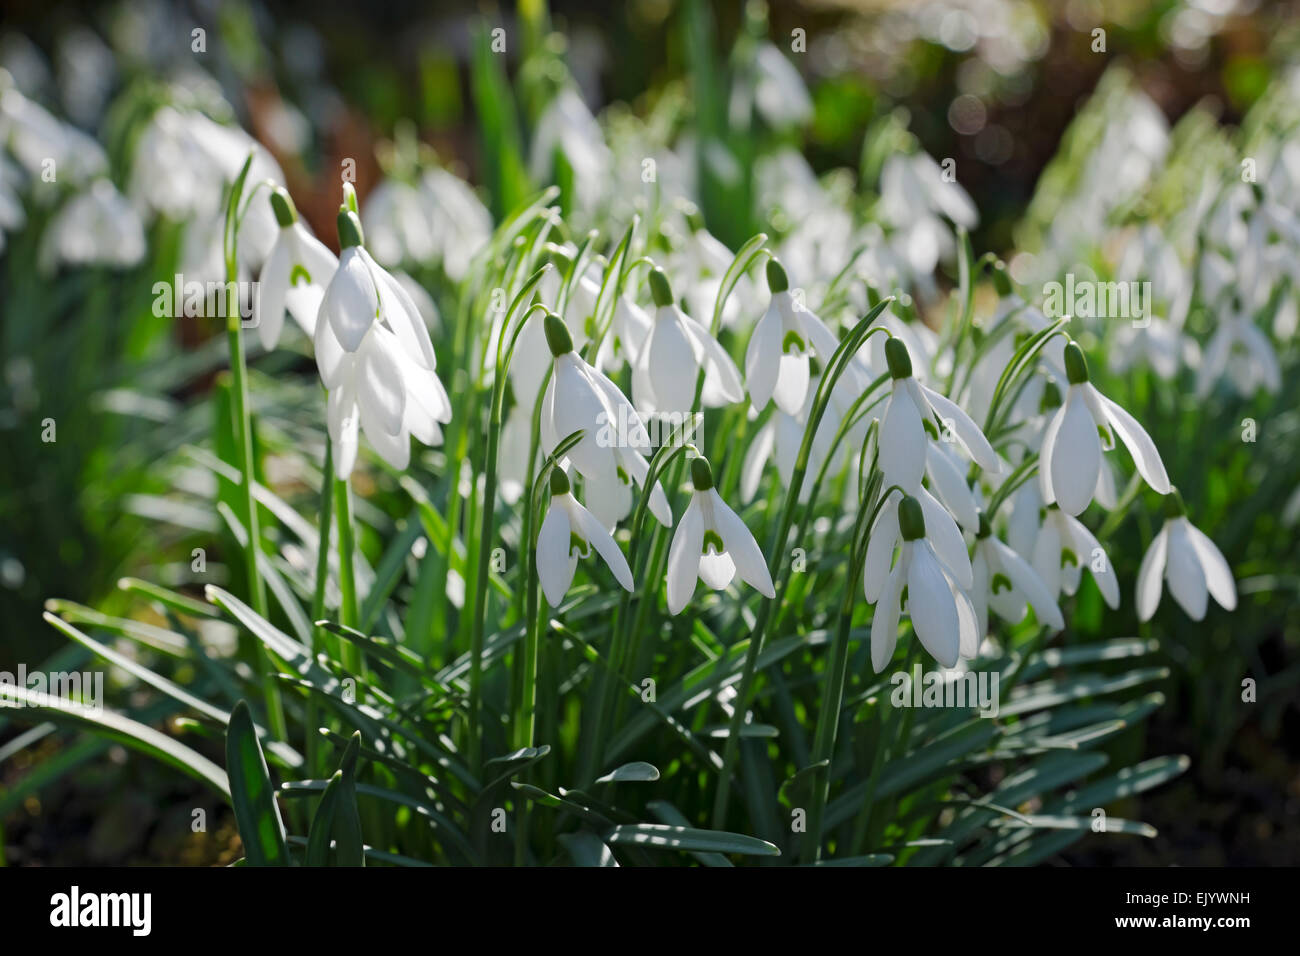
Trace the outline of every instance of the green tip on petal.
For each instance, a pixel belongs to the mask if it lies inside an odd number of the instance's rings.
[[[979,517],[977,535],[977,539],[983,539],[991,536],[991,526],[987,516],[983,511],[979,511]]]
[[[344,181],[343,186],[344,202],[342,206],[355,214],[359,214],[358,202],[355,189],[352,183]]]
[[[285,228],[292,226],[297,220],[297,213],[292,200],[286,190],[281,187],[277,187],[271,192],[270,200],[275,217],[279,226]]]
[[[711,489],[714,485],[713,476],[710,464],[705,457],[698,457],[691,460],[691,471],[692,483],[695,490],[701,492]]]
[[[772,294],[788,291],[789,287],[788,275],[779,260],[774,257],[768,260],[766,267],[767,283]]]
[[[550,485],[552,496],[563,495],[569,493],[571,487],[569,479],[563,469],[557,466],[552,469],[550,475]]]
[[[656,268],[650,273],[649,282],[655,306],[660,307],[673,304],[673,298],[671,286],[665,273],[660,268]]]
[[[1077,385],[1089,382],[1089,376],[1086,358],[1077,343],[1072,341],[1066,345],[1064,352],[1065,367],[1068,381],[1072,385]]]
[[[888,367],[892,378],[899,379],[911,377],[913,373],[910,355],[904,343],[897,338],[890,336],[885,343],[885,354]]]
[[[339,243],[341,251],[351,247],[363,245],[363,233],[360,221],[355,212],[343,207],[338,212],[337,224]]]
[[[1164,513],[1166,518],[1175,518],[1184,516],[1186,512],[1185,505],[1180,493],[1176,487],[1172,487],[1170,493],[1164,497]]]
[[[925,523],[922,509],[918,500],[910,496],[904,496],[899,506],[898,518],[902,536],[905,541],[913,541],[925,537]]]
[[[573,351],[572,337],[563,320],[556,313],[549,312],[544,317],[544,329],[547,342],[554,357],[560,357]]]

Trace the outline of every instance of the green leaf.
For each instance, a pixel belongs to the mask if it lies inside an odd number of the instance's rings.
[[[583,867],[619,867],[618,863],[609,847],[594,834],[588,831],[582,831],[575,834],[563,834],[558,836],[558,840],[569,854],[576,866]]]
[[[681,826],[644,823],[614,827],[604,838],[610,845],[628,845],[642,848],[684,851],[706,851],[757,856],[780,856],[779,848],[769,842],[735,832],[698,829]]]
[[[224,798],[230,798],[230,783],[225,772],[205,757],[153,728],[114,712],[51,696],[9,683],[0,683],[0,709],[18,718],[30,717],[33,723],[47,720],[63,725],[73,725],[157,758],[208,784]]]
[[[290,864],[283,823],[276,802],[265,759],[253,723],[250,708],[242,699],[232,710],[226,734],[227,769],[230,781],[230,796],[248,865],[283,866]]]
[[[638,761],[622,765],[609,773],[597,779],[596,783],[608,783],[638,781],[656,781],[661,777],[658,769],[649,763]]]

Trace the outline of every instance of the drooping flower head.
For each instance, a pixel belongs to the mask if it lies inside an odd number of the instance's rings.
[[[268,351],[276,347],[281,334],[286,309],[309,337],[314,336],[316,321],[325,292],[338,266],[338,260],[301,222],[288,192],[278,187],[271,192],[270,202],[280,230],[263,267],[254,295],[254,316],[260,341]]]
[[[1153,616],[1159,603],[1163,581],[1167,580],[1172,597],[1193,620],[1203,620],[1207,611],[1208,597],[1212,596],[1226,610],[1234,610],[1237,602],[1236,588],[1231,570],[1218,547],[1187,519],[1181,496],[1175,487],[1164,499],[1165,523],[1153,540],[1140,566],[1137,582],[1137,610],[1139,619],[1145,621]]]
[[[345,205],[337,217],[342,256],[322,298],[315,329],[316,359],[322,380],[328,391],[327,420],[335,451],[336,476],[345,481],[356,463],[359,428],[385,461],[400,471],[409,465],[411,435],[429,446],[441,442],[441,425],[451,420],[451,403],[435,371],[436,360],[426,327],[413,301],[400,284],[371,258],[364,248],[362,228],[356,214]]]
[[[775,590],[767,564],[752,534],[744,523],[720,496],[714,486],[712,470],[706,459],[698,457],[691,460],[693,496],[674,534],[670,547],[667,568],[667,606],[671,614],[678,614],[690,600],[698,579],[714,590],[724,590],[737,575],[766,597],[775,598]]]
[[[1100,393],[1090,382],[1086,359],[1076,343],[1072,342],[1065,347],[1064,359],[1068,385],[1064,403],[1044,432],[1040,454],[1040,478],[1044,502],[1059,504],[1062,511],[1071,516],[1080,514],[1092,501],[1098,485],[1104,436],[1106,451],[1114,448],[1114,434],[1118,435],[1130,452],[1139,473],[1153,489],[1162,494],[1168,494],[1170,483],[1160,455],[1152,439],[1132,415]]]
[[[602,523],[572,496],[568,475],[558,466],[552,469],[550,479],[551,501],[537,538],[537,572],[546,598],[551,607],[558,607],[572,583],[579,557],[588,557],[593,547],[610,569],[621,586],[629,591],[633,590],[632,573],[624,555]]]

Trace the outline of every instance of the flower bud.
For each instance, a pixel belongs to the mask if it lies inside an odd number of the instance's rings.
[[[282,229],[292,226],[297,220],[297,213],[291,198],[283,187],[277,187],[271,192],[270,200],[273,211],[278,224]]]
[[[904,343],[891,335],[885,342],[885,354],[888,367],[892,378],[899,379],[911,377],[913,373],[910,355]]]
[[[921,505],[914,497],[904,496],[899,506],[898,516],[900,530],[904,541],[913,541],[925,537],[925,523]]]
[[[572,337],[563,320],[553,312],[547,312],[544,318],[544,326],[545,336],[549,347],[554,357],[560,357],[573,351]]]
[[[691,476],[694,489],[699,492],[710,490],[714,485],[711,467],[706,458],[698,457],[691,460]]]
[[[1066,345],[1064,352],[1064,359],[1067,378],[1071,385],[1078,385],[1090,381],[1086,359],[1082,351],[1076,343],[1072,341]]]
[[[670,284],[665,273],[659,268],[655,268],[650,274],[649,281],[653,299],[656,307],[660,307],[673,304],[674,300]]]
[[[766,267],[766,273],[768,285],[772,294],[788,291],[789,285],[787,273],[779,260],[774,257],[768,260]]]
[[[363,245],[364,241],[362,227],[357,214],[344,206],[340,208],[337,218],[337,225],[340,250],[345,250],[351,247]]]

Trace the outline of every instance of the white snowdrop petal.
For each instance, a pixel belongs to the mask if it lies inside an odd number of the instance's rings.
[[[1167,548],[1167,522],[1156,535],[1145,553],[1138,572],[1136,587],[1136,609],[1139,621],[1147,621],[1154,615],[1159,603],[1166,564]]]
[[[1219,549],[1209,537],[1189,522],[1187,530],[1188,537],[1201,563],[1209,592],[1224,609],[1230,611],[1235,609],[1237,602],[1237,594],[1234,578],[1230,567]]]
[[[330,390],[327,399],[327,427],[333,446],[336,477],[346,481],[354,468],[358,452],[359,430],[359,410],[351,382],[345,380],[336,388]]]
[[[924,487],[918,489],[916,497],[921,506],[925,522],[927,540],[938,557],[951,573],[960,587],[969,588],[972,583],[971,565],[965,541],[953,518]]]
[[[899,538],[898,519],[899,496],[895,491],[882,506],[871,531],[864,563],[864,593],[868,603],[875,603],[880,599],[890,571],[891,561]]]
[[[766,561],[754,537],[742,520],[717,493],[716,489],[710,489],[715,527],[733,561],[740,578],[768,598],[775,598],[774,587]]]
[[[927,435],[923,427],[920,413],[907,389],[895,381],[892,394],[885,410],[880,429],[880,463],[886,487],[896,484],[909,493],[919,485],[924,470]]]
[[[999,460],[991,445],[979,427],[964,410],[951,400],[935,391],[918,383],[917,387],[942,421],[951,424],[952,431],[966,448],[974,461],[990,474],[997,474],[1000,468]]]
[[[542,589],[548,603],[552,608],[559,607],[572,582],[574,565],[570,559],[571,525],[567,511],[554,496],[538,534],[537,547],[537,570]]]
[[[1196,551],[1187,533],[1188,523],[1176,521],[1170,523],[1167,539],[1167,561],[1166,572],[1170,593],[1190,618],[1196,621],[1203,620],[1207,609],[1208,593],[1206,578]]]
[[[908,597],[908,610],[915,632],[928,652],[944,667],[953,667],[958,661],[960,649],[959,621],[953,595],[948,580],[938,559],[925,541],[916,541],[914,545],[907,575]]]
[[[1059,512],[1060,518],[1067,530],[1065,536],[1077,557],[1079,564],[1076,573],[1084,568],[1088,569],[1098,586],[1107,605],[1113,609],[1119,608],[1120,600],[1120,590],[1116,572],[1112,562],[1091,531],[1074,517]],[[1094,565],[1101,565],[1100,570]]]
[[[631,570],[623,553],[602,523],[570,495],[566,504],[569,510],[571,523],[575,525],[579,535],[588,541],[605,562],[621,586],[628,591],[632,591],[634,586]]]
[[[779,361],[779,374],[772,398],[779,409],[788,415],[799,415],[803,410],[810,386],[809,360],[807,354],[802,352],[790,352],[781,354]]]
[[[356,352],[377,317],[378,300],[374,281],[369,268],[355,246],[344,251],[338,269],[330,283],[322,304],[322,312],[328,320],[339,343],[345,351]]]
[[[1101,459],[1101,444],[1095,423],[1082,396],[1074,385],[1069,391],[1064,407],[1064,411],[1050,462],[1051,486],[1061,510],[1070,515],[1079,515],[1090,504],[1097,485]]]
[[[263,267],[254,295],[254,313],[259,339],[264,349],[269,351],[275,348],[282,332],[286,299],[289,283],[291,242],[283,229],[277,238]]]
[[[952,594],[958,621],[959,657],[970,660],[978,656],[984,633],[979,628],[979,621],[973,604],[968,595],[954,584],[950,577],[949,582],[953,587]]]
[[[890,572],[884,584],[871,626],[871,653],[873,668],[876,673],[880,673],[891,661],[896,646],[900,613],[901,591],[905,583],[905,569],[901,562]]]
[[[978,530],[978,511],[974,497],[957,463],[934,442],[929,442],[927,450],[927,472],[931,479],[936,496],[965,528],[973,532]]]
[[[690,600],[697,579],[704,533],[704,523],[697,496],[693,496],[675,531],[670,547],[667,566],[667,604],[670,614],[678,614]]]
[[[988,538],[990,545],[996,552],[1000,568],[1015,589],[1022,593],[1033,608],[1039,621],[1055,631],[1064,629],[1065,624],[1055,596],[1051,594],[1039,575],[1022,557],[1002,542],[994,538]]]
[[[647,371],[653,391],[656,410],[685,413],[690,411],[694,396],[699,367],[694,350],[683,325],[677,317],[672,306],[660,307],[655,327],[649,342]]]
[[[717,552],[710,547],[705,549],[699,561],[698,572],[699,579],[708,587],[716,591],[724,590],[734,579],[736,572],[736,568],[733,560],[728,552]]]
[[[1054,414],[1044,430],[1040,446],[1039,484],[1043,504],[1050,504],[1056,502],[1056,495],[1051,480],[1052,463],[1056,454],[1057,439],[1066,411],[1063,405]]]
[[[370,336],[359,350],[360,363],[358,370],[358,399],[364,413],[368,413],[372,421],[390,435],[396,434],[401,428],[406,395],[400,367],[379,336]]]
[[[1160,494],[1168,494],[1171,489],[1169,478],[1158,450],[1148,434],[1135,418],[1117,404],[1094,390],[1095,395],[1099,400],[1109,423],[1128,449],[1134,460],[1136,468],[1150,487]],[[1090,384],[1082,387],[1092,388]]]

